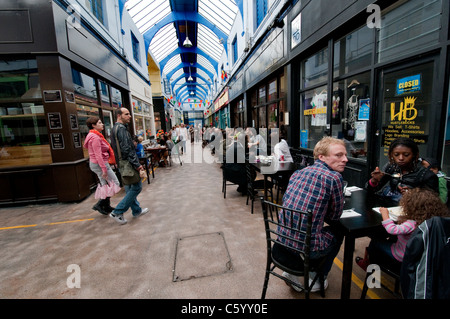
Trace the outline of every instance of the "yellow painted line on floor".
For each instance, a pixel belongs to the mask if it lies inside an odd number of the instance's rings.
[[[90,221],[94,220],[94,218],[89,218],[91,219],[86,219],[74,220],[58,222],[55,222],[47,224],[45,225],[55,225],[71,223],[77,222]]]
[[[364,284],[365,283],[361,280],[352,272],[352,280],[362,291]],[[367,296],[368,296],[372,299],[381,299],[378,295],[371,290],[369,289],[367,292]],[[334,265],[335,263],[342,272],[343,270],[343,265],[341,261],[337,258],[334,259]]]
[[[64,224],[78,222],[91,221],[95,219],[93,218],[91,218],[89,219],[71,220],[69,221],[55,222],[47,224],[45,224],[45,226],[54,225]],[[16,226],[4,227],[0,228],[0,230],[16,229],[25,228],[29,228],[38,226],[38,224],[33,224],[35,225],[22,225]]]
[[[34,225],[24,225],[16,226],[6,227],[0,228],[0,230],[14,229],[25,228],[34,227],[38,225],[36,224]]]

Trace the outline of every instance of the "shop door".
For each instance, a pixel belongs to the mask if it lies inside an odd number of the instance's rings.
[[[432,151],[434,142],[433,139],[439,138],[435,130],[438,125],[432,122],[436,113],[441,111],[436,109],[433,97],[434,73],[436,61],[433,59],[428,59],[412,64],[404,65],[389,69],[382,70],[380,74],[380,85],[378,109],[379,111],[378,116],[380,125],[375,124],[373,130],[375,134],[375,142],[376,146],[373,148],[376,152],[375,157],[378,161],[372,166],[379,166],[381,169],[388,161],[388,151],[391,142],[399,137],[407,137],[415,140],[419,147],[420,155],[424,157]]]
[[[112,112],[107,110],[102,110],[103,116],[104,130],[105,138],[110,142],[111,142],[111,138],[112,128],[114,124],[112,114]]]

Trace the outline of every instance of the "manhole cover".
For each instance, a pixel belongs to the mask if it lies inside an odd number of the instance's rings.
[[[226,273],[232,271],[232,265],[230,256],[228,251],[223,233],[219,232],[189,236],[177,239],[173,272],[173,281],[180,281],[209,276]]]

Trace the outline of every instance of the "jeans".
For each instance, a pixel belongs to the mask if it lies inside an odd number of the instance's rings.
[[[132,212],[133,216],[139,215],[142,210],[138,201],[137,197],[142,190],[142,182],[140,181],[134,184],[124,186],[126,193],[125,197],[121,200],[112,213],[116,215],[120,215],[124,213],[131,207]]]
[[[343,241],[343,237],[339,234],[335,233],[333,233],[334,236],[331,243],[328,247],[323,250],[313,251],[310,254],[310,258],[314,260],[314,259],[318,259],[324,256],[327,256],[323,266],[323,271],[325,276],[325,278],[331,269],[335,258],[339,252],[341,246]]]

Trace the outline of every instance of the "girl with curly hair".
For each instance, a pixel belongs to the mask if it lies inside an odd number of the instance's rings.
[[[416,188],[406,191],[400,201],[402,209],[402,213],[398,218],[396,222],[389,217],[389,212],[387,208],[381,206],[380,210],[383,220],[382,224],[388,234],[398,238],[395,242],[386,239],[382,240],[372,239],[366,250],[365,258],[356,257],[356,263],[365,270],[370,263],[388,263],[402,262],[408,240],[416,227],[428,219],[435,216],[448,216],[448,209],[435,192],[425,188]]]

